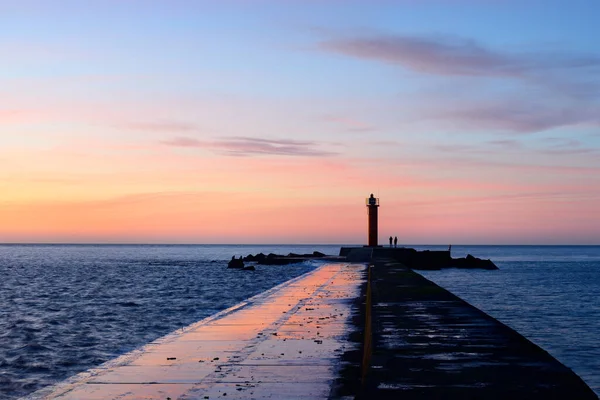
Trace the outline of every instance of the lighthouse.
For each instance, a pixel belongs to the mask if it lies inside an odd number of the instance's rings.
[[[366,204],[368,211],[368,247],[374,247],[378,246],[378,216],[379,198],[375,198],[372,193],[369,198],[366,199]]]

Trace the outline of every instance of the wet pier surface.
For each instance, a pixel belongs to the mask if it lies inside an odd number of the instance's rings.
[[[547,353],[511,329],[414,272],[393,263],[382,263],[375,264],[371,271],[373,350],[364,389],[359,397],[374,399],[596,399],[596,395],[578,376]]]
[[[75,376],[57,385],[43,389],[28,397],[32,399],[251,399],[328,399],[342,363],[343,354],[360,353],[360,342],[354,343],[348,340],[348,334],[352,329],[351,319],[360,307],[353,306],[360,297],[360,288],[364,281],[366,265],[337,263],[325,265],[310,273],[288,282],[215,315],[169,335],[96,368]]]

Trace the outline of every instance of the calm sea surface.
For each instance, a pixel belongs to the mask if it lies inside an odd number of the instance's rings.
[[[258,266],[257,271],[228,270],[225,265],[231,256],[273,252],[285,254],[318,251],[336,255],[340,246],[270,246],[66,245],[0,245],[0,399],[16,398],[99,364],[283,282],[315,268],[316,262],[282,266]],[[470,246],[453,246],[453,256],[463,256],[469,253],[482,258],[491,258],[500,267],[500,271],[470,271],[458,270],[430,271],[422,274],[515,329],[548,351],[580,375],[596,392],[600,394],[600,347],[596,342],[600,328],[600,247]],[[415,246],[419,248],[440,249],[434,246]]]
[[[452,257],[464,256],[468,253],[478,257],[492,259],[501,270],[495,271],[472,271],[453,269],[438,271],[419,271],[421,274],[514,329],[547,351],[564,364],[576,372],[600,396],[600,246],[452,246]],[[430,246],[415,246],[422,249],[436,247]]]

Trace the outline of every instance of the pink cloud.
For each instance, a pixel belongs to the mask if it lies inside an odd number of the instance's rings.
[[[188,137],[177,137],[172,139],[162,141],[161,143],[165,145],[177,147],[204,148],[215,150],[227,155],[241,156],[260,155],[310,156],[330,156],[336,154],[332,152],[318,149],[317,142],[287,139],[269,139],[246,137],[228,137],[221,140],[203,141]]]

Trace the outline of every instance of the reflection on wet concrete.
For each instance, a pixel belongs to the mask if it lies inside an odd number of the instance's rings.
[[[351,305],[360,295],[360,286],[364,280],[364,265],[326,264],[310,273],[295,279],[206,319],[180,330],[91,370],[75,376],[57,385],[43,389],[27,397],[29,399],[195,399],[232,398],[237,399],[328,398],[342,363],[342,354],[355,350],[359,346],[347,340],[351,319],[355,313]]]

